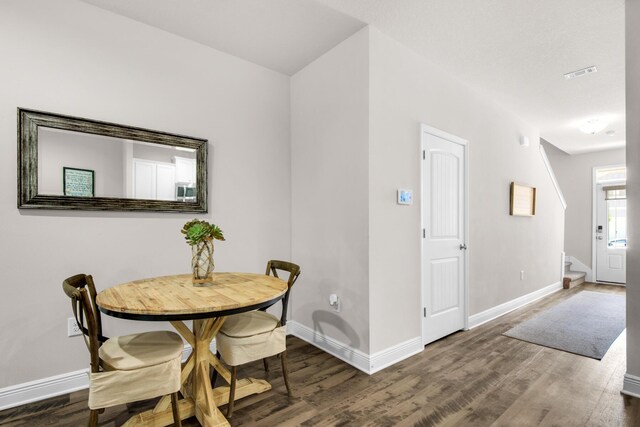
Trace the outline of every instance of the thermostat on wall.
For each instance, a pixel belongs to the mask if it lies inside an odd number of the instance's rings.
[[[412,190],[398,189],[397,194],[397,203],[401,205],[412,205],[413,200],[412,195]]]

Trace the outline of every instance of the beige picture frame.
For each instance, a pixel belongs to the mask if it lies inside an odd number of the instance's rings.
[[[536,187],[527,186],[511,182],[510,187],[510,215],[515,216],[534,216],[536,211]]]

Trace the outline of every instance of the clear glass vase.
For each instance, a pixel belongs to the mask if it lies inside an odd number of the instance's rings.
[[[210,278],[210,274],[214,269],[214,259],[213,261],[214,246],[212,240],[207,240],[198,243],[192,246],[192,263],[193,281],[195,284],[208,282]]]

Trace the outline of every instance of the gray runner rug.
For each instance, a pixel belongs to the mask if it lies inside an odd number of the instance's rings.
[[[598,292],[583,291],[568,299],[505,332],[504,335],[525,341],[601,360],[611,345],[625,328],[625,296]]]

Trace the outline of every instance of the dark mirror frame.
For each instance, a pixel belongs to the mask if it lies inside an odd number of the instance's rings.
[[[18,108],[18,208],[23,209],[103,210],[124,211],[140,211],[206,213],[208,209],[207,196],[207,147],[209,142],[205,139],[195,138],[111,123],[33,110]],[[195,202],[168,201],[103,197],[82,197],[38,194],[38,127],[44,127],[146,142],[156,144],[196,149],[196,184],[197,194]]]

